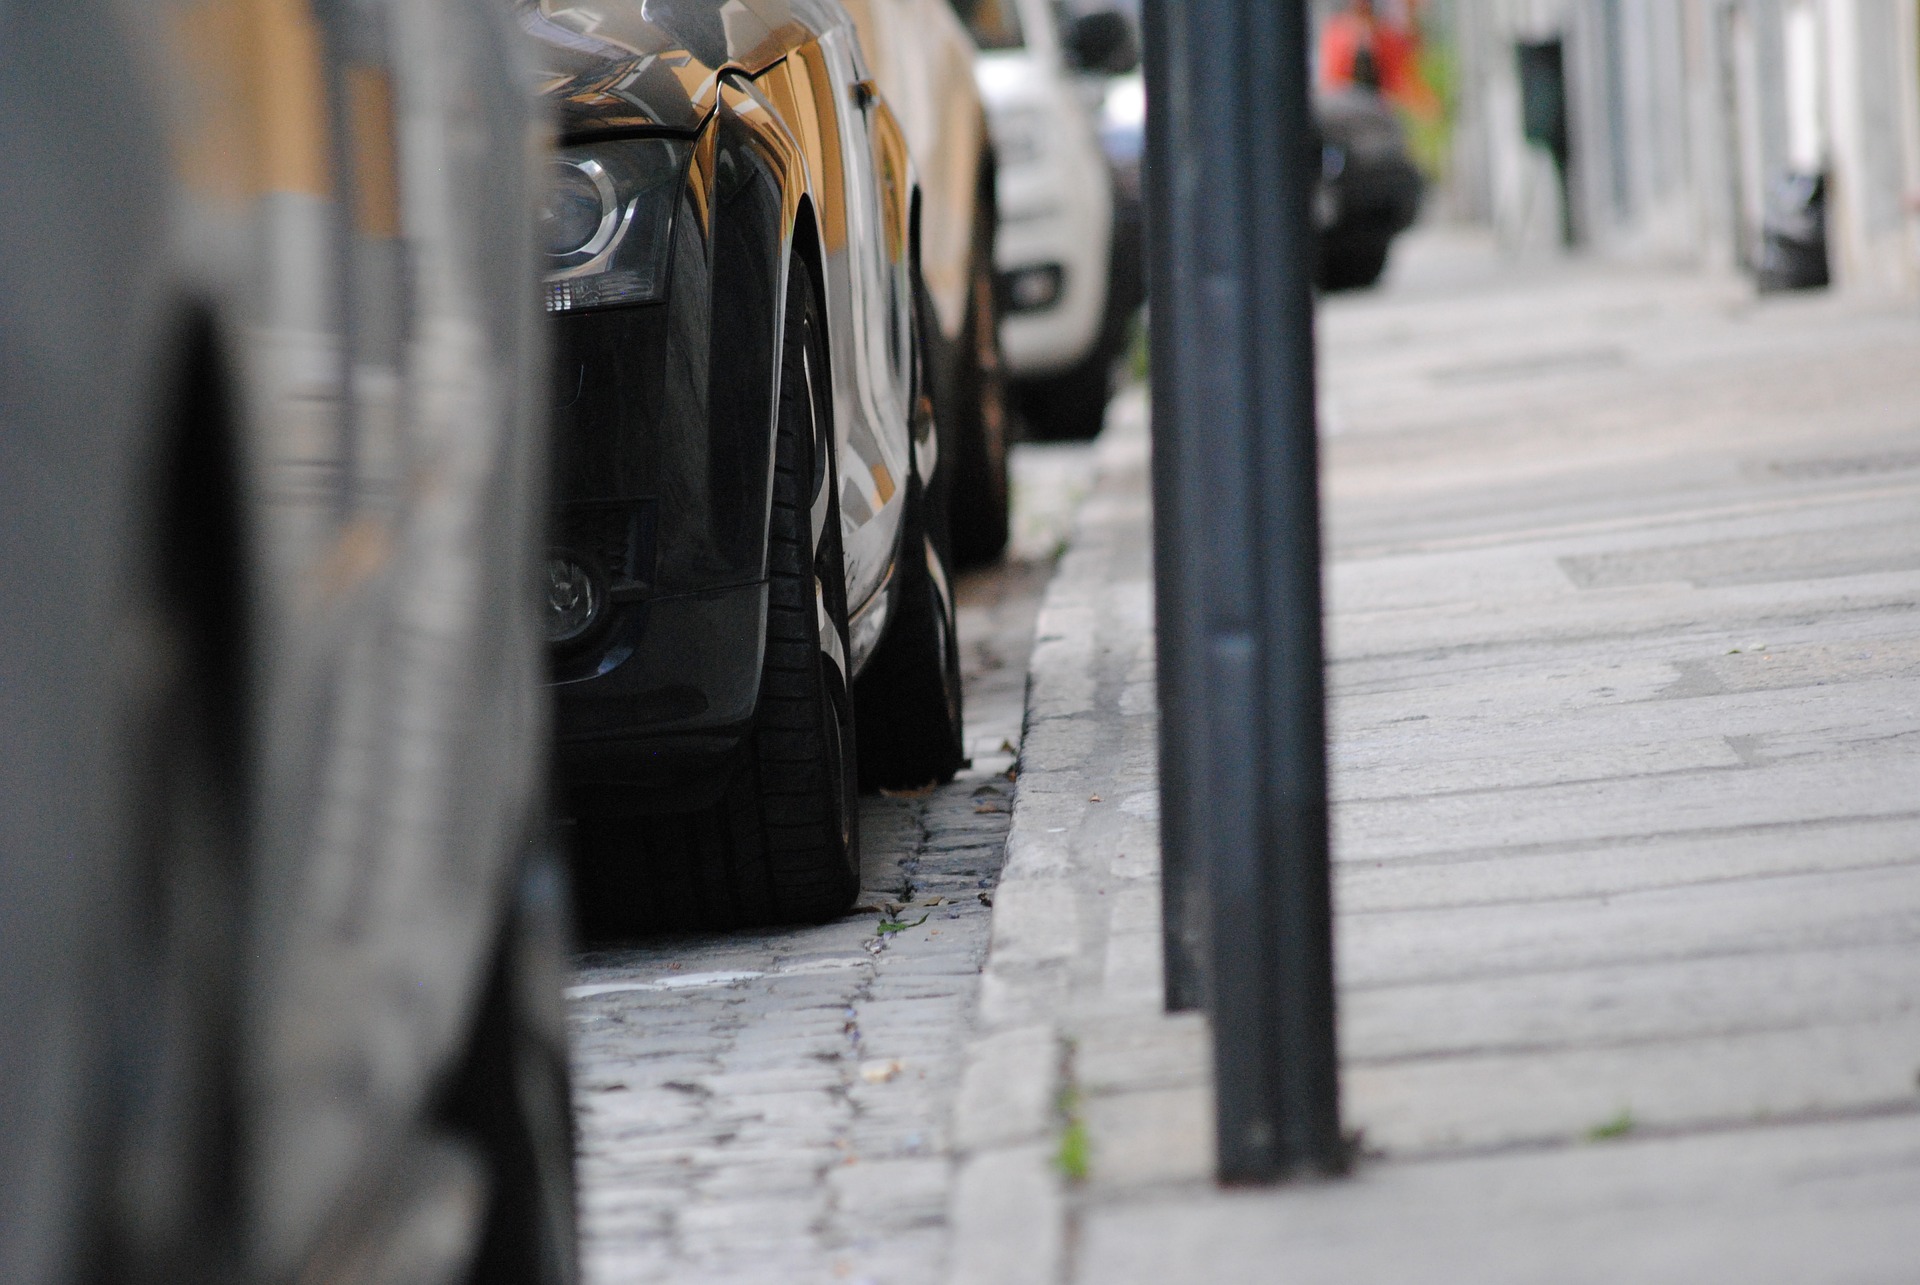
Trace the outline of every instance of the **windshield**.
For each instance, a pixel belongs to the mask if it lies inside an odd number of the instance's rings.
[[[977,45],[985,51],[1022,48],[1023,38],[1015,0],[952,0],[954,9],[970,30]]]

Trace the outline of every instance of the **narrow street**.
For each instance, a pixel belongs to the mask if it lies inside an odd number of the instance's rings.
[[[840,922],[808,928],[587,944],[570,993],[581,1153],[583,1253],[587,1281],[608,1285],[658,1281],[936,1281],[944,1274],[951,1165],[947,1129],[986,951],[991,905],[1010,819],[1035,613],[1089,472],[1090,447],[1038,444],[1015,449],[1015,536],[1004,564],[962,576],[959,585],[970,769],[926,795],[862,798],[863,892],[858,911]]]

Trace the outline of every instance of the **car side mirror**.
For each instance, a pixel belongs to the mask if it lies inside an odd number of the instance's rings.
[[[1139,64],[1139,46],[1131,21],[1120,12],[1108,10],[1081,15],[1068,24],[1063,43],[1069,60],[1076,70],[1120,76],[1133,71]]]

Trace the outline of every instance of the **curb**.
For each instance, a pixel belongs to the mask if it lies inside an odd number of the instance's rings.
[[[1146,530],[1137,481],[1147,456],[1145,396],[1140,390],[1117,398],[1094,452],[1094,480],[1037,617],[1007,859],[995,892],[988,959],[982,974],[976,1036],[967,1048],[950,1131],[958,1165],[949,1210],[949,1285],[1053,1285],[1066,1271],[1069,1192],[1058,1162],[1075,1007],[1089,987],[1082,975],[1095,969],[1111,988],[1117,971],[1154,1011],[1159,1005],[1157,883],[1146,906],[1139,888],[1094,888],[1102,862],[1081,858],[1082,841],[1131,847],[1157,871],[1157,804],[1150,751],[1144,771],[1121,751],[1111,721],[1141,700],[1137,653],[1145,651],[1145,709],[1151,710],[1151,605],[1115,603],[1110,580],[1117,548]],[[1099,790],[1112,788],[1117,764],[1134,789],[1107,808]],[[1111,675],[1118,657],[1129,683],[1116,693]],[[1115,941],[1127,960],[1115,970]],[[1144,931],[1119,932],[1122,918]]]

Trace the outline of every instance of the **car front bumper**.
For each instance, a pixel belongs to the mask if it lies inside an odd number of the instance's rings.
[[[570,805],[604,812],[695,808],[725,785],[727,760],[751,728],[764,643],[766,432],[753,415],[714,415],[706,369],[710,348],[701,281],[679,280],[670,303],[556,317],[552,548],[591,568],[605,606],[586,636],[551,649],[559,782]]]
[[[750,730],[758,692],[766,612],[766,584],[762,582],[702,592],[668,596],[617,606],[601,641],[589,652],[555,658],[553,688],[561,781],[573,805],[599,812],[677,810],[704,805],[724,786],[729,760]]]

